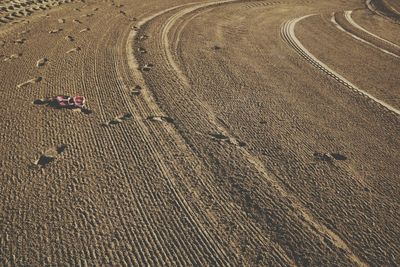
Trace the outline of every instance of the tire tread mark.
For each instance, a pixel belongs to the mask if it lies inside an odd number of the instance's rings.
[[[300,21],[315,14],[311,15],[307,15],[296,19],[293,19],[283,23],[281,27],[281,35],[284,40],[299,54],[311,64],[319,69],[324,72],[336,77],[335,79],[345,86],[349,89],[368,98],[372,100],[384,108],[397,115],[400,115],[400,110],[375,97],[367,92],[359,88],[350,82],[339,74],[332,70],[326,65],[310,53],[300,42],[295,35],[294,30],[295,25]]]

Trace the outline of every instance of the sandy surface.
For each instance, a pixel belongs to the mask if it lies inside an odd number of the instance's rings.
[[[309,0],[265,1],[192,1],[188,0],[114,1],[0,1],[0,152],[0,266],[7,266],[282,266],[400,266],[400,189],[399,185],[400,131],[400,26],[392,13],[389,19],[383,11],[369,9],[362,1],[316,1]],[[61,94],[86,96],[88,113],[80,110],[56,109],[42,104],[42,99]],[[399,4],[393,0],[382,0],[374,7],[399,8]],[[352,11],[350,20],[344,11]]]

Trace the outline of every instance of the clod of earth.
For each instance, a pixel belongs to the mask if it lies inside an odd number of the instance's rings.
[[[145,49],[141,47],[139,47],[138,50],[140,53],[146,53],[147,52],[146,49]]]
[[[149,36],[147,35],[141,35],[139,38],[139,40],[145,40],[149,38]]]
[[[63,30],[61,29],[54,29],[48,32],[51,34],[54,34],[59,32]]]
[[[37,77],[33,78],[27,81],[17,85],[17,88],[20,88],[28,86],[28,85],[37,83],[41,81],[42,79],[42,77]]]
[[[109,121],[109,122],[101,124],[104,126],[113,125],[114,125],[122,123],[124,121],[131,119],[133,117],[132,113],[126,113],[121,115],[120,115]]]
[[[38,158],[34,163],[40,167],[44,167],[55,160],[58,156],[59,154],[63,153],[67,146],[65,145],[59,145],[61,146],[54,147],[49,149]]]
[[[15,43],[21,44],[25,43],[26,39],[24,38],[20,38],[22,39],[18,39],[13,42]]]
[[[153,67],[155,65],[151,64],[147,64],[143,66],[142,69],[142,70],[146,72],[150,71]]]
[[[75,40],[74,37],[70,36],[66,36],[65,39],[72,42],[73,41]]]
[[[341,154],[337,153],[323,153],[315,152],[314,154],[314,158],[321,161],[331,162],[335,160],[337,160],[342,161],[347,159],[347,157]]]
[[[218,140],[228,140],[229,138],[229,137],[223,134],[219,133],[211,133],[210,136]]]
[[[41,58],[43,59],[39,59],[36,64],[37,67],[41,67],[45,65],[47,62],[48,61],[47,58]]]
[[[6,61],[4,62],[9,61],[15,59],[16,59],[22,56],[22,53],[18,53],[20,54],[13,54],[9,56],[4,58],[3,61]]]
[[[166,116],[149,116],[147,119],[151,121],[165,122],[172,123],[175,121],[171,118]]]
[[[66,53],[69,53],[67,54],[77,52],[81,50],[81,48],[80,47],[76,47],[74,48],[73,48],[67,51]]]
[[[37,99],[33,101],[33,104],[38,105],[42,105],[49,104],[50,100],[51,99],[45,98],[41,98],[43,99]]]

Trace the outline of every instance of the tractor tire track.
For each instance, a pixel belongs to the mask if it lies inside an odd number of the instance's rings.
[[[315,235],[324,236],[329,236],[336,247],[345,251],[349,259],[358,265],[362,266],[366,265],[359,257],[355,255],[341,238],[322,224],[316,221],[310,213],[310,212],[306,210],[294,196],[288,193],[281,184],[278,179],[271,177],[261,162],[244,148],[239,148],[238,151],[262,176],[283,198],[289,198],[293,204],[292,206],[295,211],[302,220],[303,226],[307,229],[312,229]],[[176,55],[176,51],[172,51],[171,47],[178,47],[176,43],[173,45],[169,38],[172,30],[177,22],[183,20],[183,17],[202,9],[212,7],[210,6],[221,4],[223,2],[214,2],[195,6],[183,9],[168,18],[161,28],[160,39],[160,44],[164,51],[167,63],[169,66],[175,73],[179,80],[180,86],[185,87],[190,87],[190,83],[179,67],[175,59]],[[212,111],[207,108],[207,105],[195,99],[189,100],[189,102],[195,101],[197,105],[201,106],[203,110],[208,110],[206,115],[209,121],[217,131],[231,138],[234,138],[231,132],[219,123]],[[180,37],[179,34],[183,30],[181,29],[175,37],[174,42],[178,42]],[[233,1],[224,1],[223,3],[228,3]]]
[[[366,0],[365,5],[366,3],[367,8],[372,12],[379,15],[384,18],[387,19],[392,22],[398,24],[400,24],[400,23],[399,19],[394,17],[394,15],[391,15],[390,12],[391,6],[385,6],[387,5],[383,4],[384,7],[382,11],[376,4],[375,5],[376,0]],[[393,13],[396,14],[396,12],[392,10]]]
[[[352,13],[353,11],[349,10],[351,11],[345,11],[345,17],[348,22],[356,28],[382,41],[400,50],[400,46],[394,43],[379,36],[367,30],[355,22],[352,17]]]
[[[44,0],[43,6],[52,10],[46,18],[32,17],[30,25],[1,25],[0,47],[9,55],[21,52],[21,58],[0,62],[3,98],[0,106],[4,131],[0,134],[4,151],[0,161],[0,192],[3,197],[0,210],[4,211],[0,223],[0,265],[8,266],[99,265],[124,266],[298,266],[332,262],[342,266],[363,264],[346,243],[352,237],[340,236],[318,220],[326,220],[307,208],[307,200],[294,195],[287,178],[273,175],[264,162],[253,154],[246,144],[214,110],[193,91],[193,79],[183,70],[180,51],[188,27],[197,18],[216,9],[237,5],[241,7],[253,2],[232,1],[198,2],[173,6],[163,1],[135,5],[126,1],[124,10],[113,2],[74,2],[59,9],[45,6],[51,1]],[[81,94],[87,97],[90,115],[63,109],[58,110],[31,104],[32,100],[66,93],[70,95]],[[42,82],[15,89],[16,84],[33,77],[43,77]],[[173,113],[166,109],[158,91],[162,91],[177,111]],[[35,165],[33,161],[47,153],[53,159],[52,163]],[[17,35],[6,35],[6,31],[23,33],[26,43],[13,45]],[[46,57],[49,63],[40,68],[34,67],[37,60]],[[49,35],[49,30],[60,26],[62,20],[62,34]],[[252,7],[276,5],[281,3],[264,1]],[[97,11],[94,16],[80,15],[91,10]],[[68,33],[74,38],[73,42],[63,39]],[[107,124],[114,117],[122,123]],[[91,30],[80,35],[79,30],[87,27]],[[147,72],[142,70],[145,64],[153,66]],[[73,53],[65,53],[74,47],[81,47]],[[80,24],[73,23],[77,17],[81,20]],[[243,25],[240,33],[247,32]]]
[[[400,56],[391,52],[376,45],[354,34],[350,32],[345,29],[339,24],[335,18],[335,13],[333,13],[331,19],[331,21],[335,26],[337,28],[343,32],[349,35],[353,38],[363,43],[373,47],[381,51],[382,52],[394,57],[400,59]],[[345,13],[346,18],[347,20],[348,16],[346,12]]]
[[[166,178],[169,185],[169,189],[176,197],[175,204],[185,212],[187,217],[193,225],[192,229],[196,231],[198,236],[202,239],[199,243],[188,244],[177,242],[180,251],[185,251],[184,255],[180,255],[178,257],[180,264],[186,265],[195,262],[199,262],[199,258],[204,258],[192,252],[199,251],[203,251],[216,258],[212,260],[218,263],[222,263],[225,256],[219,256],[221,249],[216,249],[212,246],[219,247],[211,239],[210,235],[194,229],[203,229],[200,231],[205,231],[196,217],[197,215],[192,211],[191,207],[181,195],[174,183],[175,178],[167,166],[163,164],[162,153],[158,151],[158,147],[165,147],[165,144],[157,142],[157,138],[151,138],[151,136],[160,136],[159,140],[163,139],[157,132],[157,130],[145,130],[149,127],[139,119],[136,123],[139,125],[135,128],[140,132],[136,135],[142,137],[144,143],[148,144],[150,150],[149,155],[153,155],[154,160],[160,169],[162,177]],[[114,98],[118,95],[123,96],[121,105],[122,104],[124,108],[133,114],[138,114],[131,102],[129,91],[127,85],[121,83],[115,87],[116,90],[111,91],[114,95],[100,95],[97,99],[110,99]],[[154,229],[149,228],[146,235],[153,238],[146,247],[150,247],[150,244],[156,243],[159,251],[168,251],[168,246],[165,242],[169,239],[165,236],[157,236]],[[147,215],[145,203],[139,203],[138,206],[141,207],[143,217],[145,217],[146,221],[161,220],[165,226],[171,222],[165,221],[163,217],[153,218]],[[121,81],[121,75],[117,66],[112,67],[116,72],[116,81]],[[130,145],[128,128],[124,138],[125,144]],[[160,200],[155,195],[153,201],[159,205],[165,205],[165,203],[159,203]],[[112,134],[112,129],[107,129],[111,140],[115,139]],[[129,151],[136,151],[135,146],[130,146]],[[171,257],[172,253],[165,254],[162,258]],[[190,256],[190,262],[186,261],[184,256]],[[126,56],[121,51],[121,46],[119,49],[120,56]],[[151,186],[149,183],[146,191],[151,191]],[[195,249],[192,245],[202,247],[202,249]],[[151,254],[146,257],[153,257],[153,261],[158,261]],[[120,57],[116,57],[113,62],[118,62]],[[182,230],[184,225],[179,225],[178,220],[176,222]],[[119,151],[115,150],[115,155],[120,155]],[[113,42],[112,38],[104,42]],[[132,190],[132,195],[139,194]],[[120,158],[119,162],[124,162],[123,158]],[[152,224],[157,225],[161,223],[152,222]],[[180,230],[176,232],[179,234],[184,231]],[[174,232],[170,232],[170,235],[175,236]],[[145,117],[139,114],[138,118]],[[104,121],[107,118],[102,116]],[[177,213],[175,217],[180,217]],[[95,58],[103,58],[98,56]],[[174,237],[177,241],[178,237]],[[106,106],[101,104],[99,106]],[[123,170],[123,166],[120,166]],[[173,259],[168,260],[172,261]]]
[[[147,86],[142,73],[138,71],[140,64],[133,55],[134,55],[132,42],[136,37],[138,32],[134,30],[130,33],[127,45],[128,62],[130,67],[130,71],[133,72],[136,79],[143,87],[142,93],[145,102],[138,108],[144,112],[142,113],[157,114],[164,114],[156,103]],[[238,221],[238,225],[240,225],[247,234],[253,236],[254,240],[254,244],[262,244],[265,246],[269,246],[270,241],[261,235],[260,229],[253,223],[249,222],[244,225],[241,225],[240,221],[246,220],[241,211],[234,208],[234,206],[227,206],[221,205],[219,208],[224,210],[225,214],[229,214],[232,219]],[[224,194],[223,192],[219,192],[217,188],[210,186],[213,178],[206,175],[207,171],[204,170],[197,174],[204,177],[199,180],[206,189],[209,195],[214,198],[220,198],[218,201],[214,199],[214,203],[230,203],[229,196]],[[202,166],[203,164],[193,152],[187,146],[184,139],[177,133],[175,127],[168,127],[163,128],[167,134],[174,138],[178,149],[182,151],[187,151],[192,159],[194,165],[198,166]],[[188,5],[183,5],[171,8],[139,21],[137,25],[142,26],[170,11],[181,8]],[[284,250],[279,249],[273,252],[275,258],[275,262],[280,262],[285,265],[287,263],[292,261],[288,257],[284,255]],[[184,181],[185,177],[182,177],[182,181]],[[211,220],[212,216],[213,215],[209,214]],[[141,46],[138,43],[136,47]],[[293,262],[289,265],[295,265]],[[163,144],[164,148],[167,144]],[[140,56],[137,53],[136,56]],[[211,4],[206,4],[207,6]]]
[[[162,254],[156,257],[148,251],[145,258],[152,258],[153,263],[162,264],[175,261],[170,257],[174,254],[168,251],[168,244],[164,242],[169,239],[163,233],[153,234],[157,231],[151,228],[147,228],[146,235],[150,240],[142,247],[152,247],[152,244],[157,244],[157,251]],[[116,86],[112,83],[108,84],[108,80],[96,81],[96,88],[104,84],[108,87],[112,87],[116,89],[111,91],[107,90],[101,91],[97,90],[98,94],[96,98],[100,101],[107,99],[114,99],[119,96],[123,96],[121,104],[124,110],[128,110],[134,114],[138,113],[129,101],[128,86],[120,83]],[[179,264],[186,265],[195,262],[202,262],[205,257],[198,256],[196,251],[203,251],[213,243],[210,239],[199,244],[193,243],[193,244],[177,242],[177,247],[172,246],[175,250],[184,251],[183,255],[173,256],[178,260]],[[159,136],[160,140],[162,138],[156,131],[151,133],[146,130],[147,126],[139,120],[139,124],[136,128],[139,132],[136,136],[141,136],[143,142],[149,145],[151,150],[147,155],[162,156],[157,147],[163,147],[164,144],[156,142],[157,138],[148,138],[151,136]],[[145,221],[152,222],[146,225],[172,224],[161,217],[150,216],[145,208],[149,204],[139,201],[138,206]],[[126,159],[118,156],[122,153],[117,149],[120,145],[117,145],[118,139],[113,134],[111,129],[105,129],[108,133],[109,139],[115,148],[113,153],[117,158],[121,165]],[[125,135],[123,139],[124,143],[128,146],[130,151],[138,150],[133,146],[128,145],[132,143],[129,137],[131,129],[124,129]],[[182,199],[176,201],[176,205],[181,207],[185,210],[191,207]],[[163,170],[161,175],[164,177],[169,176],[170,182],[174,179],[167,168],[161,166]],[[214,262],[223,263],[218,257],[219,252],[213,250],[208,254],[213,256]],[[151,201],[160,206],[165,205],[158,197],[154,196]],[[121,76],[117,67],[114,66],[116,78],[112,80],[120,81]],[[114,40],[109,38],[99,43],[111,45]],[[169,232],[169,235],[173,235],[175,240],[179,239],[175,234],[179,234],[183,231],[179,230],[175,232]],[[125,56],[125,53],[114,58],[113,62],[119,62],[121,57]],[[106,113],[100,109],[100,113],[102,120],[106,119]],[[147,184],[145,192],[150,192],[152,187],[149,182]],[[132,195],[141,195],[141,193],[135,191],[132,183]],[[154,160],[158,165],[165,161],[159,158]],[[169,189],[179,195],[172,183]],[[110,27],[103,36],[109,35],[113,28]],[[203,249],[194,249],[194,244],[203,247]],[[100,103],[99,107],[106,107],[107,103]],[[197,235],[204,238],[203,234],[198,231]],[[188,218],[195,220],[193,216],[188,214]],[[120,165],[120,170],[125,170],[124,166]],[[104,58],[98,54],[95,58]],[[175,219],[183,215],[176,214]],[[145,195],[137,199],[145,199]],[[127,173],[123,176],[128,177],[130,173]],[[157,262],[163,259],[168,259],[166,261]],[[104,65],[105,63],[100,64],[94,64],[95,66],[100,65]],[[121,50],[117,50],[117,54],[120,54]],[[184,225],[180,225],[180,228],[183,229]],[[96,51],[102,51],[99,47]],[[139,118],[144,116],[139,114]],[[144,153],[141,157],[146,157]],[[96,74],[92,76],[98,77]],[[192,229],[196,229],[195,225]],[[95,67],[94,71],[97,72]]]
[[[355,85],[339,74],[331,69],[329,67],[319,60],[306,49],[296,37],[294,31],[295,25],[300,21],[304,19],[314,15],[307,15],[302,17],[290,20],[282,24],[281,31],[281,35],[284,40],[298,53],[311,64],[315,67],[319,69],[327,75],[330,76],[338,82],[342,84],[349,89],[372,100],[378,104],[392,112],[397,115],[400,115],[400,110],[375,97],[367,92],[359,88]]]
[[[366,266],[366,264],[352,252],[345,242],[337,235],[330,230],[325,226],[316,221],[310,213],[297,201],[283,188],[279,181],[272,177],[265,168],[262,162],[252,155],[245,149],[239,149],[249,161],[275,188],[284,197],[288,197],[295,203],[294,206],[301,215],[305,222],[305,227],[311,226],[323,235],[329,235],[335,243],[335,245],[346,251],[351,259],[360,266]],[[175,23],[184,16],[198,9],[208,7],[216,4],[233,2],[231,1],[224,1],[213,4],[200,5],[196,7],[185,9],[171,17],[166,23],[162,31],[162,41],[169,63],[178,75],[178,76],[185,85],[185,86],[189,86],[186,78],[176,63],[172,53],[168,35]],[[215,126],[222,132],[228,133],[231,135],[228,130],[214,120]],[[208,117],[214,117],[211,111]],[[178,38],[177,42],[179,42]]]

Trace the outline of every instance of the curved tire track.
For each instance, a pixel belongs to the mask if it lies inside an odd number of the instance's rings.
[[[398,19],[391,16],[384,11],[379,9],[375,4],[373,0],[366,0],[365,4],[370,11],[383,17],[394,23],[398,24],[400,23]]]
[[[315,14],[311,14],[298,18],[290,20],[282,24],[281,29],[281,36],[294,50],[311,64],[346,87],[351,90],[356,92],[372,100],[383,107],[396,114],[396,115],[400,115],[400,110],[375,97],[367,92],[359,88],[355,85],[339,74],[330,68],[325,64],[308,51],[297,38],[294,32],[295,26],[298,22],[304,19],[314,15]]]
[[[279,193],[281,197],[290,199],[293,207],[297,215],[302,221],[303,227],[307,229],[312,229],[315,235],[323,237],[324,236],[329,236],[329,238],[336,247],[344,251],[350,261],[360,266],[367,266],[357,255],[353,253],[344,240],[324,225],[316,220],[310,212],[292,195],[286,190],[279,180],[269,174],[261,161],[244,148],[239,148],[241,155],[261,174],[263,178],[271,184],[275,190]],[[178,21],[182,21],[183,17],[198,10],[220,4],[227,3],[231,3],[236,1],[218,1],[218,2],[202,4],[187,8],[181,10],[167,19],[161,30],[161,42],[169,67],[172,68],[179,79],[182,86],[189,87],[189,82],[176,62],[174,53],[169,36],[171,31],[175,26]],[[209,120],[219,132],[231,138],[232,133],[219,123],[217,121],[213,112],[208,110],[207,116]],[[207,107],[201,103],[200,103],[207,111]],[[179,41],[179,36],[177,36],[175,41]]]
[[[359,41],[375,48],[381,51],[382,52],[387,54],[396,58],[400,58],[400,56],[397,55],[393,53],[374,44],[352,33],[343,28],[336,20],[335,17],[335,13],[333,13],[332,16],[331,21],[335,26],[335,27],[349,35],[353,38]],[[346,18],[346,20],[348,16],[346,12],[345,14]]]
[[[400,46],[394,43],[379,36],[367,30],[355,22],[351,16],[353,11],[345,11],[345,17],[348,22],[356,28],[386,43],[398,49],[400,49]]]
[[[144,99],[145,104],[139,108],[144,111],[142,113],[158,114],[165,115],[156,102],[146,84],[143,74],[139,69],[139,61],[134,55],[133,47],[140,46],[138,45],[133,45],[137,35],[136,29],[163,15],[174,10],[200,3],[188,3],[190,4],[180,5],[166,9],[141,20],[136,24],[136,28],[129,33],[126,49],[128,60],[128,64],[131,72],[135,78],[143,87],[141,94]],[[266,247],[270,246],[271,242],[268,237],[262,235],[260,230],[257,225],[250,222],[248,222],[244,225],[239,223],[245,220],[247,216],[243,214],[242,210],[234,208],[234,206],[230,205],[226,206],[223,204],[219,207],[226,210],[223,211],[232,218],[236,219],[242,230],[247,232],[247,236],[251,236],[254,240],[252,241],[256,246],[261,244]],[[197,165],[197,169],[203,169],[198,167],[204,165],[190,149],[175,128],[171,126],[167,126],[155,131],[165,131],[172,138],[173,138],[178,149],[182,151],[189,151],[193,164]],[[199,181],[202,187],[206,188],[206,194],[211,196],[217,198],[219,203],[230,203],[229,198],[219,191],[208,182],[212,178],[207,174],[203,170],[201,174],[197,174],[202,177]],[[277,265],[287,265],[289,262],[292,267],[296,265],[285,253],[284,249],[274,247],[274,251],[271,253],[274,258]],[[222,2],[231,2],[229,1],[218,1],[220,2],[206,3],[207,4],[201,3],[195,7],[198,8],[189,7],[189,9],[194,11],[201,7],[216,5]],[[164,145],[160,145],[160,147],[165,147],[168,145],[173,145],[172,142]],[[188,178],[182,177],[181,182],[185,182]],[[179,77],[184,78],[176,65],[174,65],[182,75]],[[171,61],[173,58],[172,54],[170,54]],[[209,217],[211,224],[213,219]],[[172,16],[175,18],[180,18],[177,16]],[[236,261],[236,259],[231,258],[231,260]],[[182,14],[179,10],[178,14]]]

